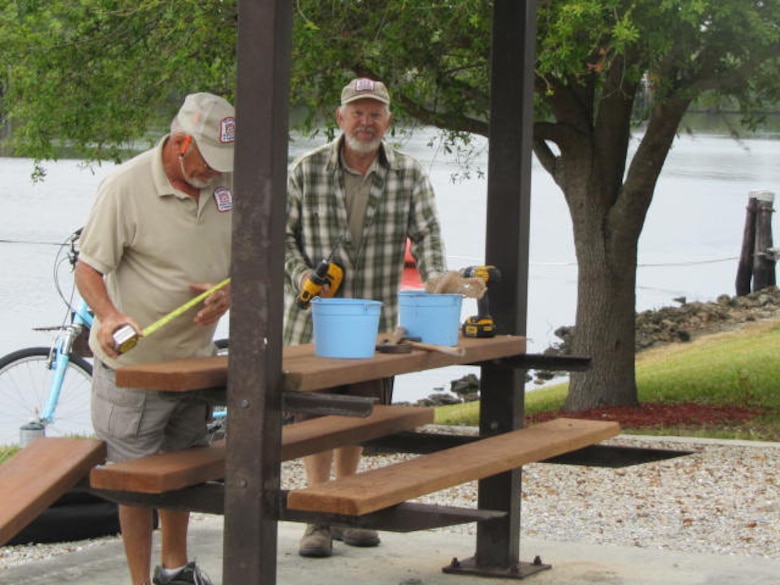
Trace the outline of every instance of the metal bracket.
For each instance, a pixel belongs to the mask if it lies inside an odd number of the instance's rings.
[[[281,491],[279,520],[284,521],[356,527],[403,533],[426,530],[467,523],[482,522],[503,518],[508,514],[504,511],[478,509],[441,505],[426,504],[415,502],[407,502],[359,516],[292,510],[286,507],[287,491]]]
[[[501,567],[482,567],[478,565],[474,557],[462,560],[453,557],[451,564],[442,568],[442,572],[449,574],[460,574],[484,577],[522,579],[542,571],[552,569],[551,565],[542,563],[541,559],[538,555],[531,563],[525,562],[516,562],[505,568]]]
[[[523,354],[519,355],[501,358],[500,363],[511,367],[528,370],[571,371],[585,371],[590,369],[592,358],[587,356],[550,355],[542,354]]]
[[[313,415],[337,415],[357,417],[367,417],[371,415],[376,398],[368,397],[342,395],[319,392],[307,392],[287,391],[282,393],[282,403],[281,410],[300,412]],[[226,387],[196,390],[187,393],[187,399],[198,401],[204,401],[214,406],[220,406],[224,407],[227,403],[227,396]]]
[[[282,393],[282,410],[296,411],[312,415],[338,415],[364,418],[371,415],[377,398],[313,392],[298,392],[288,391]]]

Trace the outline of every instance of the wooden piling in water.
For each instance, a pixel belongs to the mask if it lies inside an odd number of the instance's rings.
[[[750,191],[742,246],[736,281],[736,292],[738,296],[743,296],[753,291],[776,285],[775,260],[772,252],[773,242],[771,220],[773,210],[774,192],[762,190]]]

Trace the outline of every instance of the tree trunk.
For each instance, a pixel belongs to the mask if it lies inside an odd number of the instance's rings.
[[[588,372],[571,374],[569,391],[564,410],[571,412],[606,406],[629,406],[639,404],[635,379],[635,293],[636,255],[631,252],[618,253],[611,257],[597,257],[590,252],[595,249],[605,249],[601,246],[587,246],[587,255],[580,260],[578,279],[578,302],[575,328],[574,355],[590,355],[593,364]]]

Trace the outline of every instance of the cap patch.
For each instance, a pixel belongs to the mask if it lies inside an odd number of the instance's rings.
[[[221,143],[233,143],[235,140],[235,131],[236,129],[235,120],[233,116],[224,118],[220,122],[220,132],[218,140]]]
[[[233,201],[232,200],[232,193],[228,187],[221,186],[214,189],[213,195],[217,208],[219,212],[227,212],[232,210]]]
[[[364,78],[356,79],[355,88],[356,91],[374,91],[375,85],[374,81],[370,79]]]

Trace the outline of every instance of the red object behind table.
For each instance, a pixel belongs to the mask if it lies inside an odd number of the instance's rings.
[[[424,288],[420,275],[416,267],[415,261],[411,253],[411,242],[407,238],[404,262],[404,270],[400,290],[415,290]]]

